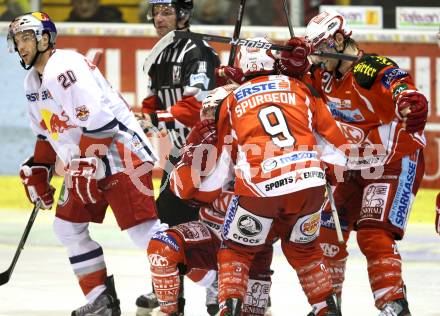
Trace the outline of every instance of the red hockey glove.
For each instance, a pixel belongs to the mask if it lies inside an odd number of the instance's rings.
[[[31,157],[21,165],[19,173],[20,177],[25,189],[27,196],[31,203],[36,203],[39,199],[41,202],[41,208],[46,209],[51,209],[54,201],[54,196],[55,188],[50,185],[50,181],[52,176],[52,166],[43,164],[35,164],[33,161],[33,157]]]
[[[311,54],[312,46],[304,37],[296,37],[292,38],[285,43],[286,46],[291,46],[294,48],[290,51],[282,51],[280,56],[279,67],[281,73],[285,75],[297,78],[301,78],[305,74],[307,73],[311,65],[307,57]]]
[[[436,207],[435,224],[436,231],[439,235],[440,233],[440,218],[439,220],[440,214],[440,193],[438,193],[436,200]]]
[[[405,122],[406,128],[405,128],[408,133],[413,133],[424,130],[427,121],[428,111],[428,102],[424,95],[416,91],[410,91],[406,90],[399,94],[396,103],[398,114],[403,120]]]
[[[215,71],[216,77],[218,82],[223,81],[224,85],[229,80],[227,79],[231,80],[236,83],[241,85],[245,81],[245,77],[241,69],[240,68],[236,68],[229,66],[222,66],[220,67],[215,69]]]
[[[206,169],[206,163],[208,158],[208,154],[215,154],[211,151],[207,152],[206,150],[202,150],[204,145],[216,145],[217,141],[217,134],[215,125],[215,121],[211,119],[212,120],[207,120],[199,121],[192,129],[186,140],[186,144],[181,150],[182,153],[180,161],[184,164],[190,166],[194,168],[202,171]],[[202,156],[196,156],[194,155],[197,149],[198,147],[200,152],[196,154],[202,154]]]
[[[95,203],[101,198],[101,192],[98,187],[98,180],[104,178],[104,173],[101,169],[100,161],[95,157],[90,157],[86,158],[76,158],[72,160],[68,167],[67,174],[69,178],[71,186],[71,191],[73,198],[85,204]]]
[[[151,95],[151,96],[144,98],[142,102],[142,110],[141,108],[142,113],[146,113],[149,114],[154,113],[159,107],[157,106],[161,104],[161,103],[160,99],[155,95]]]

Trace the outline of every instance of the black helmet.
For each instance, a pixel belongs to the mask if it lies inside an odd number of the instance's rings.
[[[177,17],[177,21],[180,21],[186,19],[185,27],[189,27],[189,21],[191,17],[193,9],[193,0],[148,0],[149,4],[148,15],[148,19],[152,21],[153,19],[152,10],[154,5],[171,5],[175,7]]]

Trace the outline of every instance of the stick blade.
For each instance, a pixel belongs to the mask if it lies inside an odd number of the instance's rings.
[[[10,281],[11,272],[10,274],[10,269],[9,269],[4,272],[0,274],[0,286],[4,285],[4,284],[8,283],[9,279]]]
[[[147,57],[144,62],[143,69],[144,74],[147,76],[150,69],[153,64],[156,60],[160,53],[169,45],[174,42],[175,38],[176,31],[171,31],[168,33],[157,42],[150,52],[150,53]]]

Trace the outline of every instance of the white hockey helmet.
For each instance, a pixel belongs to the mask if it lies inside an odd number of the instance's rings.
[[[54,47],[57,35],[57,31],[55,25],[47,14],[43,12],[32,12],[17,17],[10,23],[9,27],[9,31],[7,36],[8,46],[9,52],[15,52],[16,48],[15,44],[14,37],[17,33],[29,30],[31,30],[34,32],[37,42],[41,40],[44,33],[49,34],[49,47]]]
[[[270,50],[260,48],[241,46],[237,54],[238,67],[242,70],[244,76],[272,74],[275,69],[275,59],[274,55],[275,53]],[[262,42],[269,43],[268,39],[260,37],[262,38],[254,38],[248,39],[257,42]]]
[[[335,11],[323,11],[318,15],[311,19],[306,28],[306,37],[315,47],[324,41],[334,37],[333,36],[338,32],[342,34],[344,38],[349,37],[352,33],[351,29],[347,25],[344,17],[340,14]]]

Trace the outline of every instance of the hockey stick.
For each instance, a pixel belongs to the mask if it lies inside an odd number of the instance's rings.
[[[289,31],[291,38],[295,37],[295,36],[292,23],[290,18],[289,13],[287,2],[287,0],[283,0],[284,10],[286,18],[288,25]]]
[[[36,217],[41,205],[41,201],[37,201],[34,207],[26,226],[19,244],[12,261],[8,269],[2,273],[0,275],[0,286],[5,284],[9,281],[16,264],[29,234]]]
[[[326,188],[329,201],[335,226],[337,236],[339,244],[344,244],[344,240],[340,223],[339,218],[334,199],[332,189],[329,183],[327,181],[326,186]]]
[[[143,65],[143,71],[146,76],[148,76],[148,73],[151,67],[161,52],[176,39],[174,33],[176,31],[171,31],[160,39],[153,47],[149,54],[146,58]],[[185,33],[189,33],[186,31],[179,31]]]
[[[198,33],[189,32],[183,31],[173,31],[167,34],[173,33],[173,38],[178,39],[182,39],[187,38],[208,41],[218,42],[230,44],[232,45],[243,46],[258,48],[269,50],[291,50],[294,48],[290,46],[279,45],[265,42],[257,40],[235,39],[228,37],[213,35]],[[313,55],[343,60],[356,61],[359,57],[357,56],[350,55],[339,53],[334,53],[328,52],[316,51],[311,54]]]
[[[245,5],[246,0],[240,0],[240,3],[236,21],[233,35],[233,39],[237,39],[241,36],[240,35],[241,28]],[[230,51],[229,59],[228,62],[228,66],[233,66],[235,58],[237,47],[236,45],[232,45]]]

